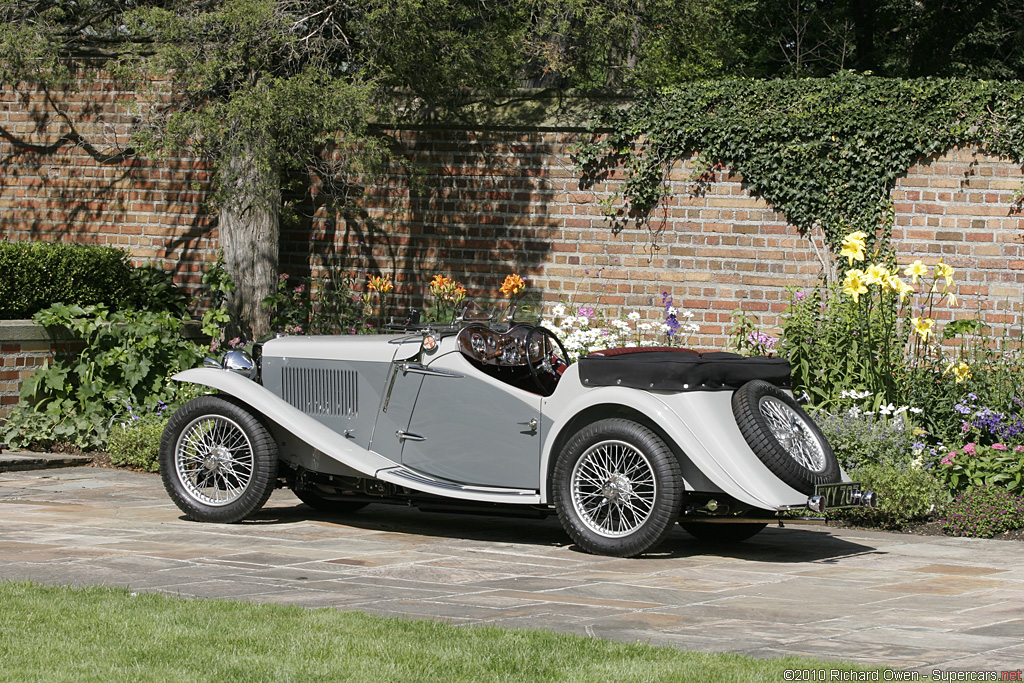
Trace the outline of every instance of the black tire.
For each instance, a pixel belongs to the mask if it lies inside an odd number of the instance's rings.
[[[665,539],[678,517],[683,497],[683,483],[678,460],[660,437],[647,427],[627,419],[612,418],[599,421],[585,427],[572,437],[561,452],[554,468],[553,501],[564,529],[580,548],[590,553],[622,557],[633,557],[652,549]]]
[[[701,541],[712,543],[733,543],[747,540],[766,528],[767,524],[763,523],[720,523],[698,522],[686,522],[680,521],[680,526],[686,531]]]
[[[204,396],[193,400],[180,408],[169,421],[162,435],[160,446],[160,470],[165,488],[172,499],[188,518],[202,522],[233,523],[244,519],[263,507],[275,487],[278,467],[278,455],[275,442],[264,424],[245,407],[230,399],[220,396]]]
[[[307,488],[300,490],[293,489],[293,492],[300,501],[317,511],[332,513],[349,513],[357,511],[367,506],[368,502],[340,500],[326,497],[316,490],[311,488]]]
[[[737,425],[751,449],[764,464],[782,481],[803,494],[812,495],[817,484],[838,483],[842,477],[837,459],[820,429],[788,393],[765,381],[753,380],[743,385],[733,395],[732,406]]]

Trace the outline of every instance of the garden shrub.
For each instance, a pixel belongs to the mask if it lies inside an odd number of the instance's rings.
[[[116,248],[65,243],[17,242],[0,241],[0,319],[18,319],[29,318],[39,311],[55,303],[86,305],[102,304],[109,308],[116,308],[123,302],[132,298],[133,288],[130,263],[127,252]]]
[[[114,425],[110,431],[107,443],[107,449],[110,455],[110,461],[113,465],[155,472],[159,470],[159,448],[162,432],[169,418],[161,408],[157,411],[143,416],[133,415],[129,421]]]
[[[861,483],[865,489],[875,491],[879,499],[879,506],[873,509],[857,508],[832,511],[831,516],[861,524],[892,530],[898,530],[928,519],[948,497],[945,487],[929,470],[914,466],[901,466],[888,463],[867,465],[849,472],[852,479]]]
[[[813,417],[834,451],[841,466],[848,471],[869,465],[886,464],[908,465],[914,458],[920,458],[923,445],[917,441],[909,424],[902,414],[894,416],[867,412],[855,407],[837,413],[812,409]]]
[[[961,493],[945,507],[942,523],[944,532],[955,536],[990,538],[1003,532],[1024,527],[1024,498],[997,486],[981,486],[971,488]]]
[[[1009,447],[1000,442],[986,447],[972,442],[945,455],[936,469],[937,475],[947,486],[953,492],[966,490],[971,487],[997,486],[1017,494],[1024,494],[1024,446]]]
[[[33,319],[40,324],[68,331],[84,344],[70,344],[58,349],[56,361],[41,366],[22,386],[21,400],[9,416],[0,436],[15,448],[27,446],[46,447],[56,443],[69,443],[83,450],[99,448],[105,443],[112,423],[118,416],[137,405],[154,411],[160,403],[177,404],[188,389],[167,379],[176,372],[199,365],[208,348],[182,336],[183,319],[166,312],[142,311],[111,312],[103,305],[83,307],[57,304],[36,314]]]
[[[173,313],[180,317],[186,317],[190,296],[173,281],[173,275],[157,264],[149,263],[142,266],[134,268],[130,272],[131,288],[130,296],[118,308],[126,308]]]

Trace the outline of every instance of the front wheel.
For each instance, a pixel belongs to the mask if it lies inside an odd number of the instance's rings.
[[[625,557],[637,556],[657,546],[666,538],[679,514],[683,491],[681,471],[677,458],[660,437],[648,428],[631,420],[615,418],[596,422],[582,429],[566,444],[555,465],[553,499],[560,520],[566,531],[583,550],[597,554]]]
[[[277,478],[278,458],[276,444],[266,427],[246,408],[233,401],[220,396],[202,396],[181,407],[170,419],[162,435],[160,446],[160,470],[165,488],[174,502],[189,518],[197,521],[227,523],[240,521],[260,509],[272,493]]]

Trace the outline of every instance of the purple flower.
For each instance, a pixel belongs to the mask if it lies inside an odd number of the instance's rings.
[[[797,291],[795,294],[795,300],[798,301],[802,301],[806,298],[808,294],[806,291],[802,290],[801,291]]]

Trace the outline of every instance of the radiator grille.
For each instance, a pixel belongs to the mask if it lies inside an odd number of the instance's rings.
[[[356,416],[358,406],[357,375],[356,371],[318,368],[284,367],[282,380],[283,398],[288,403],[309,415],[330,416]]]

